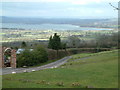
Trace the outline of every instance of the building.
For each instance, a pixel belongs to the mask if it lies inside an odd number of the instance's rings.
[[[25,50],[26,49],[18,49],[16,52],[16,54],[19,54]]]
[[[16,53],[17,54],[19,54],[25,50],[26,49],[21,49],[21,48],[17,50]],[[29,49],[29,51],[33,51],[33,49]]]
[[[8,47],[1,47],[0,56],[1,56],[0,61],[1,65],[0,63],[0,68],[10,67],[15,68],[16,68],[16,50],[14,49],[12,49]]]

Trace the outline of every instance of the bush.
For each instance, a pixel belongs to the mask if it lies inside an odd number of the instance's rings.
[[[47,61],[48,59],[48,55],[44,47],[38,46],[32,51],[28,50],[27,49],[20,54],[17,58],[17,67],[28,66],[33,66]]]
[[[47,52],[44,47],[40,46],[37,46],[32,53],[33,53],[34,59],[36,62],[37,63],[42,63],[48,61],[48,56]]]
[[[26,66],[31,66],[33,61],[32,60],[32,53],[28,50],[26,50],[22,52],[17,58],[17,67]]]

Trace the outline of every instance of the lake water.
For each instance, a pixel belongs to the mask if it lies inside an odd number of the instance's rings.
[[[68,24],[30,24],[16,23],[0,23],[0,25],[3,25],[1,26],[0,27],[10,29],[18,29],[33,30],[111,30],[113,29],[102,28],[98,28],[84,27],[77,26]]]

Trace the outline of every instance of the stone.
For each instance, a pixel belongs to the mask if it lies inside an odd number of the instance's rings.
[[[23,66],[23,68],[26,68],[28,66]]]
[[[86,88],[95,88],[92,86],[86,86]]]
[[[61,83],[57,83],[58,86],[64,86],[63,82],[59,82]]]
[[[16,72],[12,72],[12,74],[16,74]]]
[[[56,68],[57,68],[57,66],[53,67]]]
[[[32,70],[32,72],[35,72],[35,70]]]
[[[26,70],[22,71],[25,73],[28,71]]]

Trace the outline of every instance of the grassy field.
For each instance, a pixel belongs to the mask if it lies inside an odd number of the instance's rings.
[[[113,50],[115,51],[110,51],[97,53],[93,54],[87,53],[89,54],[81,54],[73,55],[73,58],[67,63],[58,68],[50,69],[43,70],[29,73],[11,74],[7,75],[3,75],[3,88],[84,88],[87,86],[93,87],[96,88],[117,88],[118,86],[118,50]],[[78,59],[82,57],[88,57],[89,55],[89,58],[81,60],[75,61],[72,60],[77,59]]]
[[[2,76],[0,74],[0,90],[2,87]]]

